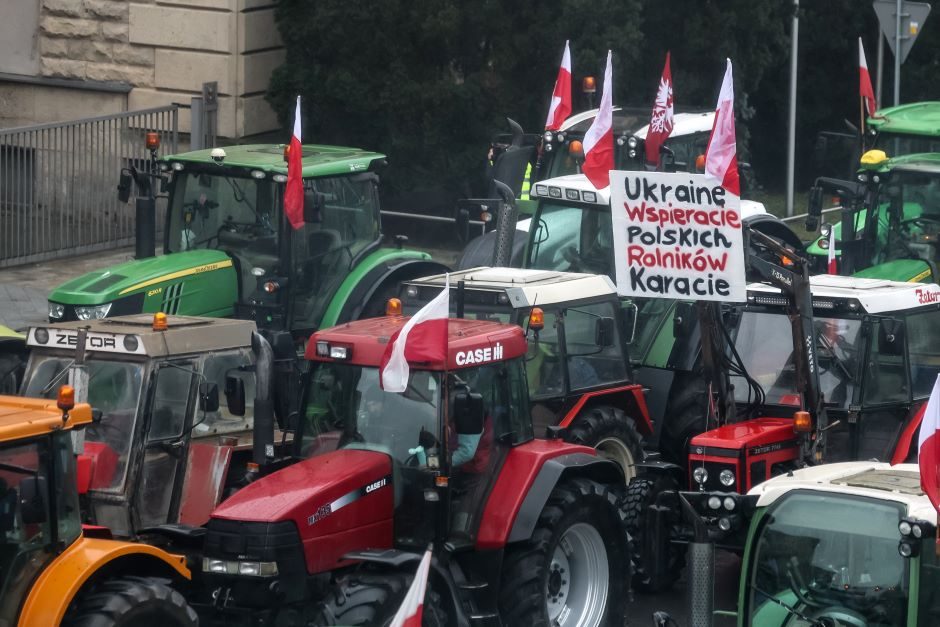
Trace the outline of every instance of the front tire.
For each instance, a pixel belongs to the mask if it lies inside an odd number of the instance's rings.
[[[596,406],[583,411],[573,420],[568,430],[567,441],[595,448],[600,456],[616,462],[623,470],[626,486],[636,475],[635,464],[643,461],[644,457],[641,437],[637,429],[635,420],[627,415],[620,409],[608,406]]]
[[[503,624],[539,627],[596,627],[619,624],[623,621],[629,576],[629,537],[625,530],[617,493],[609,487],[585,478],[577,478],[556,486],[540,516],[533,535],[528,541],[510,547],[506,554],[498,599]]]
[[[655,593],[667,590],[678,580],[685,565],[685,547],[671,542],[666,547],[663,563],[649,564],[643,563],[642,550],[646,543],[645,535],[646,515],[647,508],[655,503],[657,495],[663,492],[677,489],[676,483],[670,476],[658,475],[654,479],[637,478],[628,487],[624,507],[627,528],[633,540],[632,545],[633,588],[646,593]],[[670,526],[678,521],[669,520]]]
[[[366,626],[384,627],[390,623],[406,594],[413,578],[399,573],[372,573],[355,574],[339,578],[326,597],[320,604],[310,626],[322,627],[343,626],[355,627]],[[446,613],[442,607],[440,595],[433,590],[429,581],[423,606],[422,627],[445,627],[448,623]]]
[[[96,587],[84,598],[80,600],[74,611],[66,615],[62,625],[68,627],[198,627],[199,621],[195,612],[186,602],[183,596],[169,585],[169,580],[158,578],[128,576],[105,581]]]

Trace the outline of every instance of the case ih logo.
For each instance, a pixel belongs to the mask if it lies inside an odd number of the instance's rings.
[[[458,366],[484,363],[487,362],[500,360],[503,356],[504,348],[498,341],[493,347],[479,348],[471,350],[457,352],[455,359]]]
[[[940,302],[940,291],[929,291],[918,287],[915,291],[918,299],[918,304],[928,304]]]

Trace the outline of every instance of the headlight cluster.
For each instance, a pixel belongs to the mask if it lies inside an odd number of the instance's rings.
[[[244,561],[221,560],[204,557],[202,565],[203,572],[208,573],[264,577],[272,577],[278,575],[278,567],[276,562]]]
[[[76,317],[80,320],[84,320],[101,319],[105,318],[111,309],[112,303],[106,303],[106,304],[95,306],[75,306]]]
[[[898,547],[898,551],[901,556],[905,558],[915,557],[919,555],[922,540],[926,538],[932,538],[936,533],[934,525],[928,521],[911,518],[902,518],[898,525],[898,529],[901,536],[901,540]]]
[[[701,486],[705,484],[708,479],[709,474],[707,470],[703,467],[699,466],[699,467],[694,468],[692,476],[694,481]]]
[[[63,319],[65,312],[65,306],[62,304],[56,303],[49,301],[48,304],[48,317],[51,319]]]

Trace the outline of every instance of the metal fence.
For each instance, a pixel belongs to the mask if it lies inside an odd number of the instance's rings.
[[[118,201],[116,187],[122,168],[141,165],[150,157],[145,145],[145,132],[155,131],[161,134],[161,154],[172,154],[178,151],[178,105],[163,107],[71,121],[0,130],[0,268],[128,245],[134,241],[134,203],[125,204]],[[158,210],[158,230],[162,229],[162,211]]]

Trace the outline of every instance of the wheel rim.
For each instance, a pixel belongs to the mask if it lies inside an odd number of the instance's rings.
[[[546,583],[546,600],[549,620],[552,627],[596,627],[602,624],[606,608],[610,576],[606,548],[601,536],[595,527],[585,523],[577,523],[566,530],[554,549]]]
[[[623,471],[626,485],[635,477],[635,461],[632,453],[623,441],[618,438],[609,437],[601,440],[596,444],[595,448],[601,457],[612,460],[620,465]]]

